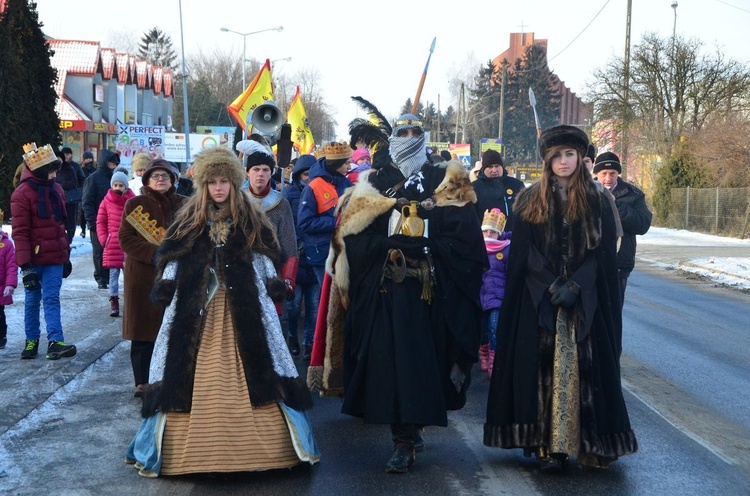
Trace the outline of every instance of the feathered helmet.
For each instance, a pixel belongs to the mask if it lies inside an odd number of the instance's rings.
[[[390,158],[387,153],[389,142],[389,138],[393,132],[393,128],[379,110],[370,102],[360,96],[351,97],[361,108],[367,112],[370,118],[358,118],[351,121],[349,125],[350,139],[352,146],[363,145],[373,151],[372,164],[373,168],[377,169],[390,164]],[[385,150],[386,153],[376,153],[380,150]]]

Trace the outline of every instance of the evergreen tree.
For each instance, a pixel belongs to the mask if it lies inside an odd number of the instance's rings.
[[[671,188],[700,188],[713,186],[706,171],[700,167],[690,155],[685,142],[681,141],[676,152],[670,159],[668,163],[657,171],[656,178],[656,187],[653,199],[654,208],[658,219],[662,222],[666,222],[672,209]]]
[[[22,161],[23,144],[35,141],[38,147],[49,144],[56,148],[60,147],[59,121],[55,108],[57,97],[54,87],[58,74],[49,62],[53,52],[46,43],[37,14],[36,3],[25,0],[7,0],[4,14],[0,14],[0,96],[0,176],[0,208],[6,212],[6,218],[10,217],[9,200],[13,188],[12,179],[16,169]]]
[[[146,60],[156,65],[160,66],[176,72],[177,66],[176,62],[177,56],[173,47],[171,37],[163,32],[159,28],[155,27],[144,33],[140,41],[138,49],[138,57]]]
[[[533,89],[537,103],[536,107],[541,130],[559,124],[559,96],[555,89],[556,79],[547,66],[545,49],[535,44],[526,48],[524,58],[516,60],[506,79],[505,108],[503,139],[506,157],[510,162],[525,163],[535,163],[537,159],[537,135],[534,114],[529,99],[529,88]]]

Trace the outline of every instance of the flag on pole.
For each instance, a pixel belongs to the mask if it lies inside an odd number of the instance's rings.
[[[260,105],[267,101],[273,101],[274,99],[270,60],[266,59],[265,63],[241,95],[240,95],[227,107],[229,112],[235,119],[240,127],[245,131],[248,119],[252,116],[252,112]]]
[[[300,154],[310,154],[315,145],[315,143],[301,98],[299,85],[297,86],[295,95],[293,99],[287,114],[287,121],[292,127],[292,140],[294,143],[294,147],[298,150]]]

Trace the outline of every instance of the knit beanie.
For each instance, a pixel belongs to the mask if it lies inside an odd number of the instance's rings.
[[[596,146],[592,143],[590,143],[587,150],[586,157],[590,158],[591,161],[594,162],[596,157],[597,151]]]
[[[114,186],[114,183],[118,182],[124,184],[128,188],[128,179],[127,170],[119,167],[115,169],[110,181],[110,187]]]
[[[611,169],[616,170],[619,175],[622,172],[620,160],[618,156],[614,153],[610,152],[605,152],[596,157],[595,163],[593,169],[593,173],[596,174],[600,171],[604,169]]]
[[[267,165],[273,170],[276,164],[273,152],[266,146],[254,140],[242,140],[236,144],[236,150],[242,154],[242,163],[246,171],[256,165]]]
[[[368,147],[359,147],[352,153],[351,158],[351,162],[356,164],[357,161],[363,158],[372,159]]]
[[[504,164],[500,153],[492,149],[487,149],[482,155],[481,168],[479,174],[483,174],[485,169],[490,166],[498,164],[502,166],[505,173]]]

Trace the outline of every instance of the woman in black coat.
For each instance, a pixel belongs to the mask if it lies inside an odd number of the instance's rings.
[[[620,456],[637,451],[638,445],[630,424],[621,389],[617,336],[621,333],[621,310],[616,264],[616,234],[613,213],[602,193],[597,188],[581,162],[589,144],[585,132],[571,126],[557,126],[546,131],[540,138],[540,152],[544,159],[542,178],[519,195],[516,201],[513,241],[509,256],[507,285],[498,330],[498,349],[490,387],[484,436],[484,445],[505,448],[523,448],[526,455],[533,453],[544,463],[561,463],[573,456],[584,465],[604,467]]]

